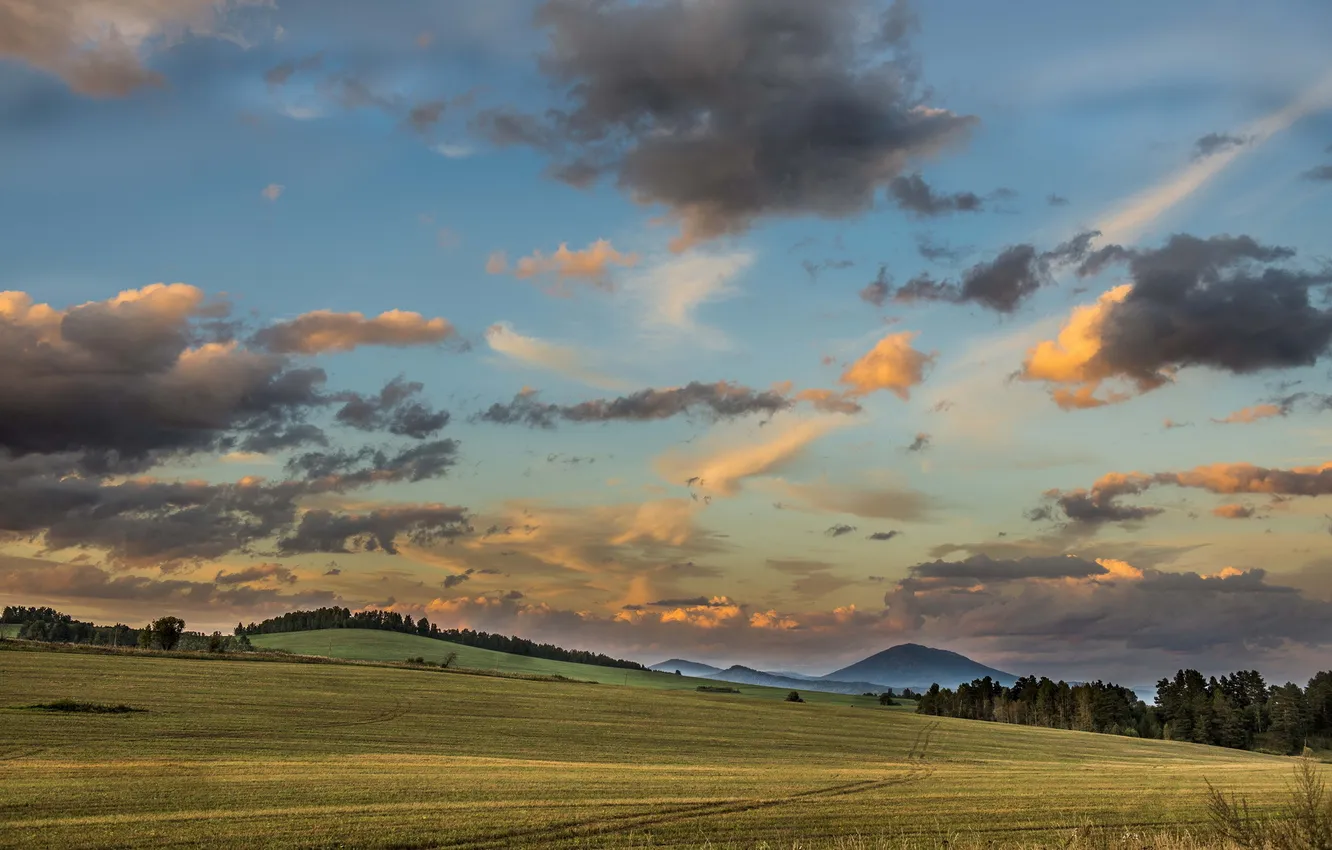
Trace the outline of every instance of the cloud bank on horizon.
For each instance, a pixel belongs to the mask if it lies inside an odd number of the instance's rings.
[[[1277,0],[1283,14],[1215,19],[1133,2],[1103,9],[895,0],[501,0],[375,5],[336,0],[338,15],[310,2],[79,0],[50,7],[0,0],[0,113],[6,126],[0,216],[9,239],[0,285],[0,595],[16,604],[51,604],[86,618],[135,621],[166,612],[210,628],[316,605],[394,608],[446,624],[515,633],[653,660],[658,655],[822,671],[899,641],[948,646],[1017,672],[1144,681],[1181,664],[1262,667],[1271,677],[1304,675],[1332,642],[1332,130],[1332,66],[1317,39],[1332,11],[1313,0]],[[1036,20],[1068,49],[1013,52]]]

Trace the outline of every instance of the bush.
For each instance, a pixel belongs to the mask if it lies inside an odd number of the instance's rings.
[[[1229,797],[1208,783],[1208,812],[1213,825],[1221,837],[1239,847],[1267,850],[1332,850],[1332,800],[1317,764],[1312,758],[1304,757],[1298,760],[1288,792],[1287,808],[1276,817],[1263,819],[1251,814],[1247,800],[1233,795]]]
[[[801,697],[798,692],[793,690],[789,693],[785,699],[785,701],[789,702],[800,703],[805,701]]]
[[[115,705],[79,702],[65,699],[49,703],[26,706],[28,710],[74,713],[118,714],[125,713],[139,713],[147,710],[120,704]]]
[[[712,693],[719,693],[738,694],[742,692],[738,689],[730,687],[700,685],[695,689],[699,692]]]
[[[894,706],[899,704],[893,697],[891,691],[883,693],[879,697],[879,704],[882,706]]]
[[[440,667],[446,669],[453,666],[456,662],[459,654],[455,651],[449,651],[440,662]]]

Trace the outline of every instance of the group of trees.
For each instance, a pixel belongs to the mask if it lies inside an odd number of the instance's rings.
[[[628,669],[646,669],[642,664],[584,650],[570,650],[517,637],[463,629],[442,629],[423,616],[418,620],[398,612],[371,609],[353,613],[347,608],[330,607],[307,611],[294,611],[258,623],[238,624],[235,631],[237,636],[243,636],[336,628],[353,628],[392,631],[416,635],[464,645],[537,658]]]
[[[1149,706],[1127,688],[1100,682],[1073,684],[1026,676],[1007,688],[988,677],[960,685],[955,691],[935,685],[920,697],[916,712],[923,714],[1191,742],[1243,749],[1298,753],[1308,746],[1328,747],[1332,740],[1332,672],[1319,672],[1303,690],[1297,685],[1269,686],[1257,671],[1241,671],[1228,676],[1206,678],[1191,668],[1158,682],[1155,705]]]
[[[1243,749],[1257,749],[1298,754],[1306,746],[1326,747],[1332,737],[1332,672],[1320,672],[1312,678],[1304,689],[1293,683],[1269,686],[1258,671],[1240,671],[1228,676],[1205,678],[1197,670],[1181,670],[1171,679],[1161,679],[1157,686],[1156,709],[1165,738]]]
[[[234,638],[217,632],[210,635],[185,631],[185,621],[173,616],[160,617],[141,629],[120,624],[106,626],[75,620],[72,616],[48,607],[5,606],[0,613],[0,624],[19,625],[17,637],[23,640],[104,646],[170,650],[176,649],[218,652],[245,651],[252,649],[247,637]]]
[[[1159,737],[1160,729],[1150,709],[1129,689],[1102,682],[1074,684],[1031,676],[1020,678],[1009,688],[987,676],[959,686],[956,691],[934,685],[920,697],[916,713],[1141,737]]]
[[[0,623],[20,626],[17,637],[26,640],[111,646],[136,646],[141,642],[140,630],[121,624],[110,626],[98,626],[92,623],[75,620],[69,615],[48,607],[6,606],[0,614]]]

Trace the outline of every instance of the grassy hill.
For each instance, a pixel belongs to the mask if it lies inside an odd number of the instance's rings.
[[[695,691],[699,685],[722,685],[739,689],[742,695],[783,701],[791,689],[741,685],[648,670],[631,670],[533,658],[466,646],[397,632],[357,629],[329,629],[253,636],[251,642],[260,649],[281,649],[298,654],[371,661],[402,661],[420,656],[428,661],[438,662],[451,652],[457,652],[457,666],[473,669],[563,677],[575,680],[667,690]],[[799,691],[806,701],[832,704],[877,707],[877,701],[871,697]]]
[[[799,704],[670,690],[445,674],[438,670],[29,651],[0,645],[0,761],[0,847],[447,847],[610,846],[615,847],[732,846],[831,846],[836,838],[952,834],[1033,839],[1064,847],[1075,828],[1091,820],[1123,834],[1200,821],[1204,778],[1261,799],[1282,788],[1291,760],[1202,746],[944,719],[836,704]],[[27,708],[66,698],[145,709],[127,714],[71,714]]]

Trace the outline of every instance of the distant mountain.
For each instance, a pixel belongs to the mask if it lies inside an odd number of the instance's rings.
[[[682,659],[671,659],[649,666],[651,670],[673,673],[678,670],[684,675],[740,684],[844,694],[858,694],[883,691],[882,687],[866,682],[845,682],[816,677],[805,677],[799,674],[771,673],[739,665],[725,669]]]
[[[710,674],[709,678],[741,684],[845,694],[879,693],[884,688],[865,681],[842,681],[824,677],[815,679],[795,678],[757,670],[738,665]]]
[[[649,667],[650,670],[672,673],[679,670],[682,675],[686,676],[704,678],[713,678],[715,674],[721,672],[721,668],[682,659],[671,659]]]
[[[1004,685],[1012,685],[1017,676],[981,664],[957,653],[914,644],[902,644],[888,649],[826,675],[823,679],[836,681],[859,680],[898,688],[909,687],[915,689],[925,688],[935,683],[951,688],[959,684],[988,676]]]

